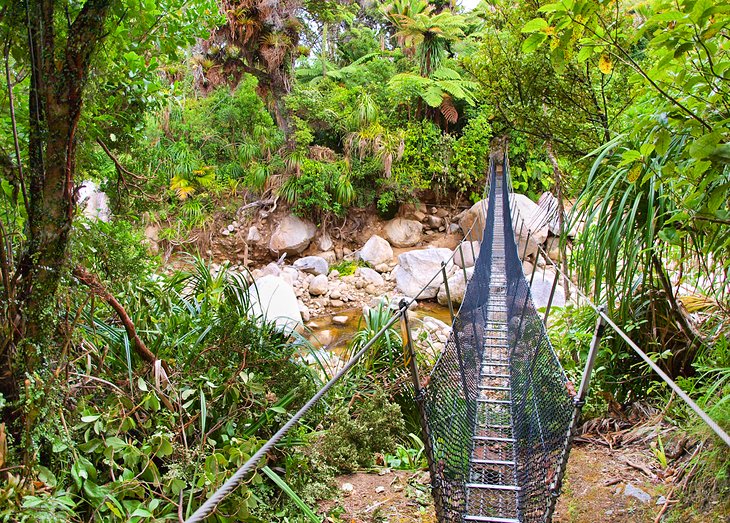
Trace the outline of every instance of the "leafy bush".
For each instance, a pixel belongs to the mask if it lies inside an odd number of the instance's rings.
[[[359,468],[373,466],[376,453],[390,452],[395,449],[398,437],[404,432],[404,426],[399,405],[390,402],[383,390],[377,390],[374,394],[354,403],[352,407],[347,404],[337,406],[329,416],[330,426],[317,445],[316,450],[325,462],[344,472],[353,472]]]

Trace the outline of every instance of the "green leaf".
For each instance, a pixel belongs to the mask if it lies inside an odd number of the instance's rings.
[[[524,25],[521,30],[522,33],[532,33],[540,31],[543,31],[549,27],[548,23],[545,19],[541,18],[536,18],[531,20]]]
[[[312,523],[321,523],[321,519],[317,516],[291,488],[282,478],[267,466],[260,469],[289,497],[308,519]]]
[[[86,415],[88,416],[83,416],[81,419],[82,422],[87,423],[91,423],[97,420],[102,416],[100,415]]]
[[[541,32],[539,33],[535,33],[531,35],[523,42],[522,47],[522,52],[527,53],[533,53],[541,44],[547,40],[547,35]]]
[[[141,377],[139,377],[137,381],[137,385],[140,390],[145,392],[148,391],[148,388],[143,378]]]
[[[712,154],[717,146],[721,136],[720,131],[715,131],[704,135],[694,141],[691,145],[689,151],[691,157],[698,160],[706,158]]]
[[[656,134],[655,145],[655,149],[658,155],[663,156],[665,155],[668,149],[671,142],[671,135],[666,129],[662,129]]]
[[[273,406],[268,409],[270,410],[277,413],[281,414],[285,414],[287,412],[286,409],[283,408],[278,406]]]

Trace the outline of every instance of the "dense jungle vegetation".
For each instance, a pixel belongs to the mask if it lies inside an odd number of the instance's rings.
[[[730,2],[723,0],[527,1],[485,0],[470,9],[441,0],[0,0],[0,41],[3,69],[0,119],[0,521],[163,521],[187,517],[321,385],[323,375],[296,357],[305,347],[250,316],[246,280],[238,273],[212,271],[200,243],[216,212],[233,216],[242,204],[272,198],[320,224],[340,224],[353,208],[368,208],[386,218],[423,196],[462,203],[481,199],[491,139],[508,137],[514,189],[535,199],[548,190],[574,209],[564,231],[583,223],[565,265],[580,283],[727,431],[730,427],[730,296],[727,276],[730,262]],[[268,457],[261,470],[226,500],[212,521],[319,521],[300,507],[332,496],[333,475],[374,464],[377,455],[393,467],[423,467],[417,421],[400,353],[401,339],[394,331],[371,358],[337,387]],[[665,409],[667,418],[705,445],[682,506],[667,517],[703,513],[709,500],[729,500],[727,449],[652,376],[626,346],[609,336],[605,341],[587,414],[597,416],[640,399]],[[566,306],[550,333],[568,372],[577,381],[596,317],[588,308]],[[111,221],[86,219],[76,206],[78,186],[91,179],[111,197]],[[166,252],[151,254],[144,241],[144,228],[157,223]],[[359,343],[386,321],[382,309],[353,343]],[[187,263],[167,264],[170,252],[191,254]]]

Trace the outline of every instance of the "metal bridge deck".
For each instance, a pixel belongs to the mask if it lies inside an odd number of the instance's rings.
[[[513,433],[509,357],[508,325],[505,260],[505,244],[504,231],[498,227],[494,231],[488,299],[485,309],[485,326],[476,405],[476,421],[472,442],[469,477],[469,481],[466,485],[467,492],[465,521],[492,523],[519,523],[518,508],[518,494],[520,489],[517,483],[515,449]],[[502,186],[502,176],[496,176],[496,199],[494,203],[495,223],[503,223]]]

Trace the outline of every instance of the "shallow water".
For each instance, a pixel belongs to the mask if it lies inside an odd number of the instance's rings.
[[[307,331],[305,335],[314,346],[325,351],[330,351],[339,356],[345,355],[348,343],[359,329],[362,319],[362,310],[358,308],[340,310],[330,315],[318,317],[307,323]],[[431,302],[420,302],[414,312],[418,321],[427,316],[433,317],[449,325],[452,323],[448,307]],[[349,321],[344,325],[335,324],[332,319],[336,316],[347,316]]]

